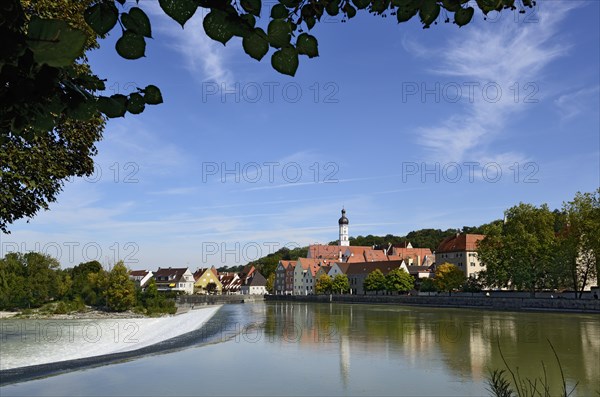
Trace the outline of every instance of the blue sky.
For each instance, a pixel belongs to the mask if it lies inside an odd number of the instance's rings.
[[[244,54],[239,40],[233,38],[225,47],[204,36],[201,11],[182,28],[159,13],[155,2],[140,2],[153,21],[154,40],[148,42],[145,59],[134,61],[121,60],[114,51],[114,33],[89,58],[96,74],[108,78],[109,93],[132,91],[131,86],[159,85],[166,103],[150,107],[142,114],[109,121],[96,158],[96,175],[68,182],[51,210],[12,225],[12,235],[1,235],[1,252],[39,250],[59,258],[64,268],[95,258],[107,265],[121,258],[133,269],[174,266],[239,265],[284,247],[337,240],[337,220],[343,205],[350,220],[350,235],[400,235],[419,228],[457,228],[501,219],[503,211],[521,201],[558,207],[578,191],[592,191],[600,185],[599,1],[538,1],[538,8],[523,14],[508,12],[484,18],[476,13],[472,23],[462,28],[444,22],[424,31],[417,19],[398,26],[393,16],[384,19],[361,13],[347,24],[332,16],[311,31],[319,39],[319,58],[302,57],[296,78],[280,75],[270,67],[269,54],[259,63]]]

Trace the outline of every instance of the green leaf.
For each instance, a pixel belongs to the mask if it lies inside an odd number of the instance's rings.
[[[500,9],[504,6],[502,0],[476,0],[477,4],[484,14],[486,14],[494,10]],[[524,4],[526,4],[525,2],[524,0]]]
[[[97,110],[95,105],[94,100],[87,100],[81,102],[72,108],[70,108],[66,111],[68,116],[77,120],[86,121],[93,117]]]
[[[369,6],[369,5],[371,2],[371,0],[352,0],[352,3],[359,9],[364,9]]]
[[[301,33],[298,37],[296,44],[296,48],[299,54],[304,54],[311,58],[318,56],[318,43],[317,39],[313,36],[306,33]]]
[[[126,29],[146,37],[151,38],[151,26],[150,21],[148,17],[144,12],[144,11],[137,7],[133,7],[129,12],[121,15],[121,21]]]
[[[474,13],[474,9],[473,7],[470,7],[466,8],[461,8],[457,11],[455,13],[454,18],[455,22],[459,27],[468,24],[471,20]]]
[[[305,17],[303,18],[309,30],[313,28],[316,23],[316,19],[312,16],[308,16],[310,17]]]
[[[442,0],[442,7],[449,11],[454,12],[458,11],[462,7],[460,6],[461,2],[460,0]]]
[[[153,85],[149,85],[141,91],[144,93],[144,99],[146,104],[155,105],[162,103],[163,103],[163,100],[161,92],[159,88]]]
[[[399,23],[405,22],[409,20],[417,14],[419,8],[415,8],[406,6],[404,7],[399,7],[397,11],[397,19]]]
[[[133,114],[138,114],[143,112],[145,108],[145,100],[143,96],[138,93],[134,93],[129,96],[129,100],[127,104],[127,111],[128,111]]]
[[[193,16],[198,7],[198,4],[196,0],[159,0],[159,4],[163,11],[169,16],[176,21],[183,27],[186,22]]]
[[[287,47],[277,51],[272,55],[271,60],[272,67],[279,72],[287,75],[294,76],[299,64],[298,53],[295,49],[291,47]]]
[[[46,64],[53,67],[65,67],[71,65],[79,56],[83,55],[87,36],[83,31],[71,27],[64,21],[58,20],[42,19],[34,16],[29,23],[27,34],[27,44],[33,53],[35,61],[41,64]]]
[[[339,4],[340,0],[330,0],[325,9],[326,9],[326,12],[331,16],[335,16],[339,14]]]
[[[55,125],[54,117],[49,113],[39,113],[34,116],[30,122],[33,128],[40,131],[49,131],[53,129]]]
[[[436,2],[436,0],[425,0],[422,5],[420,9],[419,14],[421,21],[424,25],[425,28],[429,27],[436,19],[440,12],[440,6]]]
[[[267,37],[265,32],[260,28],[256,28],[252,34],[242,39],[242,43],[244,51],[253,58],[259,61],[264,57],[268,51],[269,45]]]
[[[229,26],[229,22],[227,20],[227,15],[225,12],[218,10],[213,10],[203,19],[203,26],[206,33],[212,40],[218,41],[225,45],[234,35]]]
[[[276,4],[271,10],[271,19],[283,19],[288,17],[289,13],[288,9],[282,4]]]
[[[343,8],[344,13],[345,12],[349,19],[353,18],[356,15],[357,11],[354,7],[349,4],[351,3],[346,3]]]
[[[146,44],[143,36],[128,30],[124,32],[122,37],[117,41],[116,46],[117,53],[121,56],[126,59],[137,59],[145,55],[145,48]]]
[[[249,27],[253,28],[255,27],[256,19],[252,14],[245,14],[240,16],[240,19],[246,23]]]
[[[300,4],[301,0],[279,0],[279,4],[280,3],[289,8],[294,8],[298,6]]]
[[[258,17],[260,16],[261,6],[261,0],[241,0],[240,3],[242,7],[245,11]]]
[[[107,117],[112,118],[123,117],[127,109],[127,97],[120,94],[116,94],[109,97],[100,96],[97,101],[98,110],[106,115]]]
[[[390,2],[390,0],[373,0],[372,2],[371,11],[376,13],[381,14],[386,11],[389,6]]]
[[[290,44],[291,36],[291,30],[290,26],[288,22],[282,19],[274,19],[269,23],[267,32],[269,41],[273,47],[278,48],[284,47]]]
[[[84,19],[89,26],[99,35],[103,36],[113,28],[117,22],[119,13],[114,3],[110,2],[104,2],[102,3],[98,3],[88,8],[84,12]]]

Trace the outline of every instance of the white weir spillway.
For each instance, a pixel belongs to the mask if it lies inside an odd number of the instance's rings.
[[[175,316],[152,318],[86,320],[0,320],[0,370],[36,365],[130,351],[153,345],[198,329],[204,324],[219,310],[220,306],[214,306],[194,310]]]

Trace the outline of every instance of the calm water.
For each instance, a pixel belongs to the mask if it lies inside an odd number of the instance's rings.
[[[543,361],[552,385],[559,385],[560,373],[547,339],[551,341],[558,352],[569,386],[579,381],[575,396],[598,396],[600,365],[600,319],[592,315],[541,313],[486,312],[474,310],[331,304],[267,303],[269,304],[224,305],[216,315],[226,320],[212,344],[200,346],[190,344],[174,352],[141,356],[130,361],[79,370],[47,378],[0,387],[0,395],[193,395],[386,395],[456,396],[487,395],[486,380],[488,368],[503,368],[498,342],[506,359],[523,376],[541,376]]]

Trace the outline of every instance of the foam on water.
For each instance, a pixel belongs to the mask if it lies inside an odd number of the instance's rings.
[[[156,318],[85,320],[6,320],[1,323],[0,362],[0,370],[29,366],[130,351],[153,345],[198,329],[218,311],[220,306],[192,310],[176,316]]]

